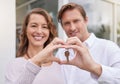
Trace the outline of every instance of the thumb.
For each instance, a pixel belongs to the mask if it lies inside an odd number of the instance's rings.
[[[53,59],[51,60],[60,64],[60,59],[55,57],[50,58]]]
[[[65,61],[60,61],[60,64],[65,64],[70,65],[68,61],[64,60]]]

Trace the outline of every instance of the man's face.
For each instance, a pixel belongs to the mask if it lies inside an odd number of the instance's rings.
[[[82,41],[86,40],[88,38],[89,34],[87,30],[87,17],[84,19],[80,12],[76,9],[72,9],[74,10],[68,10],[63,13],[61,21],[62,21],[62,24],[63,28],[65,31],[68,37],[75,37],[76,36],[77,37]]]

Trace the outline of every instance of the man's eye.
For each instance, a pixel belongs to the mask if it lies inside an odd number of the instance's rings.
[[[65,25],[63,26],[68,26],[69,24],[69,22],[67,22],[63,24]]]
[[[76,23],[82,21],[80,20],[75,20],[74,22]]]

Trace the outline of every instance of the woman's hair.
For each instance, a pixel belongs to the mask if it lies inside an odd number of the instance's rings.
[[[17,53],[17,57],[20,57],[24,55],[25,54],[26,54],[28,47],[28,43],[29,45],[28,39],[26,34],[26,30],[30,19],[30,16],[33,14],[38,14],[44,16],[45,20],[46,19],[50,34],[48,40],[45,42],[44,47],[46,47],[54,38],[55,37],[57,36],[57,31],[55,26],[51,17],[46,10],[45,10],[41,8],[35,8],[31,10],[32,11],[28,13],[25,18],[23,24],[21,33],[20,38],[20,42],[19,47]]]
[[[83,17],[85,20],[86,18],[86,13],[83,7],[82,6],[75,3],[69,3],[64,5],[63,5],[59,12],[58,13],[58,23],[59,21],[62,25],[62,17],[64,13],[68,10],[70,10],[77,9]]]

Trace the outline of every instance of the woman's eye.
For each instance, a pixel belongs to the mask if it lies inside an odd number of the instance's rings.
[[[44,26],[42,27],[48,29],[48,27],[46,26]]]
[[[38,27],[35,25],[31,25],[31,27]]]

